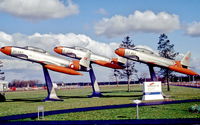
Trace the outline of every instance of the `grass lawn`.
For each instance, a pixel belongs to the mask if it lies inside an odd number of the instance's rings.
[[[69,109],[87,107],[91,107],[109,105],[126,104],[130,104],[135,99],[141,99],[142,95],[142,85],[131,85],[131,92],[127,92],[127,86],[118,86],[120,87],[112,86],[101,86],[101,90],[105,97],[99,98],[88,98],[87,96],[91,94],[91,89],[90,87],[74,89],[58,90],[57,94],[61,99],[65,100],[61,102],[41,102],[46,96],[47,91],[41,90],[34,91],[16,92],[10,92],[6,93],[7,102],[0,102],[0,116],[3,116],[28,113],[37,112],[37,107],[41,105],[45,107],[45,111],[57,110],[62,109]],[[49,116],[45,116],[45,120],[96,120],[119,119],[135,119],[135,108],[123,108],[119,109],[113,109],[92,111],[75,113],[62,114]],[[148,106],[140,107],[141,117],[143,119],[170,118],[200,118],[200,114],[194,114],[187,111],[189,107],[194,104],[200,104],[200,102],[195,102],[193,103],[188,103],[176,104],[153,106]],[[175,100],[196,99],[200,99],[200,89],[195,88],[191,88],[171,86],[171,91],[167,93],[165,85],[163,88],[163,92],[167,95],[171,95],[170,99]]]

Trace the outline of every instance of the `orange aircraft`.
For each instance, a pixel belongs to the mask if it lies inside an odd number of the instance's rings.
[[[59,46],[54,48],[54,51],[59,54],[73,58],[79,59],[83,58],[83,57],[87,51],[90,51],[91,54],[90,59],[91,63],[94,63],[102,66],[111,68],[116,69],[123,69],[126,63],[126,59],[121,57],[117,58],[113,58],[111,59],[107,57],[96,54],[85,48],[77,47],[69,47]]]
[[[148,65],[160,67],[167,68],[170,70],[185,74],[190,75],[199,75],[199,74],[195,72],[190,69],[189,70],[189,65],[190,61],[191,53],[189,52],[185,55],[181,61],[178,61],[169,59],[162,57],[150,50],[148,50],[144,48],[138,47],[134,47],[133,49],[119,48],[115,50],[115,53],[120,56],[122,57],[136,61],[147,64]]]

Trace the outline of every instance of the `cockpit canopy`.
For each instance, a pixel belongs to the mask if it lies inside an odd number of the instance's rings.
[[[151,50],[143,47],[137,47],[137,46],[132,49],[133,50],[146,53],[149,54],[151,54],[158,55],[158,54]]]
[[[75,46],[73,47],[67,47],[65,48],[70,48],[75,50],[79,50],[84,52],[91,51],[89,49],[81,47]]]
[[[73,46],[75,47],[67,47],[65,48],[70,48],[75,50],[79,50],[85,52],[90,51],[91,54],[96,54],[94,55],[100,56],[105,58],[109,58],[103,55],[101,55],[91,51],[91,50],[83,47],[77,46]]]
[[[26,46],[25,48],[24,46],[24,49],[31,50],[36,52],[47,53],[46,51],[40,48],[30,46]]]

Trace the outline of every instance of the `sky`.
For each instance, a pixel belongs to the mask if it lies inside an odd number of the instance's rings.
[[[200,17],[198,12],[200,12],[200,0],[117,0],[0,0],[0,47],[9,45],[10,46],[32,46],[39,47],[46,50],[53,55],[60,56],[53,51],[54,46],[80,46],[90,49],[96,53],[111,57],[115,57],[114,51],[125,37],[127,35],[131,37],[135,45],[140,45],[147,46],[156,51],[157,48],[158,38],[161,33],[165,33],[174,46],[175,51],[183,54],[190,50],[192,54],[191,67],[196,71],[200,73],[200,57],[199,53],[200,39]],[[22,80],[36,79],[42,82],[44,81],[42,70],[40,65],[9,57],[0,53],[0,57],[4,64],[3,71],[5,72],[7,81],[11,81],[15,79],[24,79]],[[72,76],[60,73],[50,72],[53,81],[74,82],[81,81],[83,82],[90,81],[88,73],[84,73],[84,76]],[[98,81],[113,81],[112,74],[113,70],[93,64],[96,75]],[[141,64],[137,64],[137,68],[141,74],[149,68]],[[59,56],[65,58],[67,57]]]

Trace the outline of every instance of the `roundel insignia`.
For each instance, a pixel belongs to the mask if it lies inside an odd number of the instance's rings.
[[[69,66],[72,68],[74,68],[74,65],[72,64]]]
[[[86,57],[84,57],[84,60],[88,60],[88,58]]]

